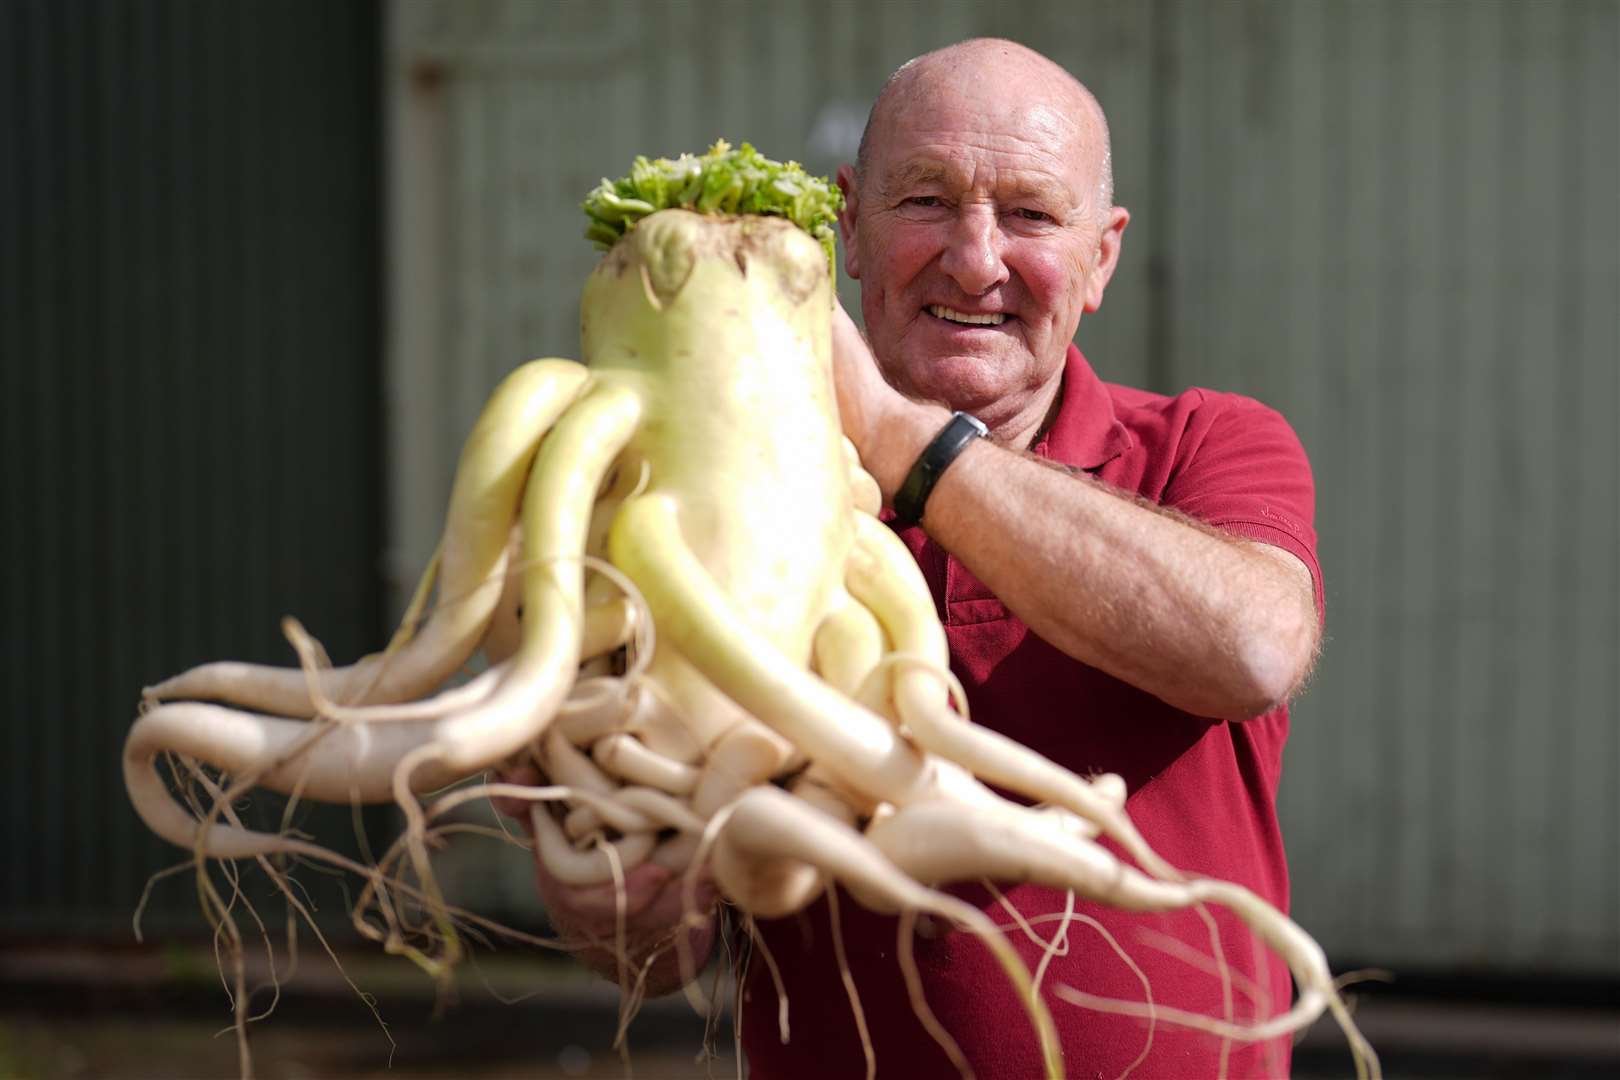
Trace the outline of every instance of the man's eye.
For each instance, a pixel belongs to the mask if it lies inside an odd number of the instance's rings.
[[[1023,220],[1034,222],[1049,222],[1053,220],[1050,214],[1039,210],[1028,208],[1020,208],[1014,211],[1014,215]]]
[[[926,195],[907,197],[904,201],[905,205],[922,208],[935,208],[943,205],[941,198],[937,196]]]

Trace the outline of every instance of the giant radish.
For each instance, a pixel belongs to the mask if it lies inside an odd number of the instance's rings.
[[[535,764],[551,783],[533,792],[536,853],[555,877],[576,884],[609,882],[649,858],[678,869],[704,857],[726,897],[745,911],[773,917],[803,908],[831,879],[877,910],[931,913],[985,938],[1022,994],[1049,1073],[1061,1071],[1049,1004],[985,915],[935,886],[980,878],[1042,882],[1127,909],[1157,910],[1206,902],[1227,905],[1288,962],[1301,991],[1291,1011],[1244,1029],[1209,1020],[1222,1037],[1268,1038],[1301,1027],[1332,1007],[1350,1034],[1359,1070],[1377,1065],[1345,1015],[1321,950],[1292,922],[1240,886],[1182,876],[1156,856],[1130,822],[1118,778],[1083,779],[952,711],[946,648],[927,590],[899,539],[878,521],[876,489],[840,431],[830,364],[832,223],[837,191],[798,170],[719,143],[706,156],[636,162],[629,178],[600,186],[587,201],[592,236],[609,249],[582,294],[582,363],[548,358],[517,368],[495,391],[462,451],[439,553],[413,608],[437,585],[437,603],[419,627],[409,622],[385,651],[342,669],[324,668],[300,627],[287,628],[305,661],[294,669],[208,664],[154,686],[125,746],[125,774],[135,807],[153,830],[204,860],[320,853],[309,841],[243,828],[221,798],[253,784],[329,803],[397,801],[407,820],[401,855],[415,884],[370,867],[366,902],[401,893],[433,912],[431,945],[408,942],[404,920],[390,915],[385,944],[442,970],[458,957],[455,918],[433,887],[426,848],[434,820],[458,793],[423,804],[424,794],[493,769]],[[177,802],[157,769],[165,752],[204,766],[201,817]],[[477,679],[446,690],[440,685],[481,647],[491,664]],[[1043,804],[1040,810],[1006,800],[989,782]],[[1110,837],[1134,866],[1095,843]]]

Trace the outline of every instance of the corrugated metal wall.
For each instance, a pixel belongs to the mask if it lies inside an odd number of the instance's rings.
[[[142,686],[206,658],[291,659],[277,622],[294,611],[341,657],[376,645],[380,631],[379,171],[378,15],[375,6],[35,1],[7,3],[0,17],[0,456],[5,506],[0,617],[4,728],[0,735],[0,932],[128,934],[129,920],[148,873],[181,857],[137,822],[125,797],[118,756]],[[175,878],[159,888],[148,924],[205,932],[190,884]]]
[[[1281,801],[1301,915],[1339,950],[1382,960],[1620,971],[1620,555],[1620,458],[1615,407],[1620,403],[1620,160],[1620,7],[1610,3],[1245,5],[1239,14],[1189,4],[1174,30],[1181,66],[1175,118],[1177,185],[1166,242],[1178,294],[1168,310],[1176,337],[1174,373],[1182,381],[1243,389],[1270,400],[1294,419],[1315,462],[1330,634],[1319,678],[1298,714]]]
[[[1096,90],[1112,118],[1120,201],[1136,212],[1105,310],[1083,326],[1080,341],[1107,377],[1167,389],[1195,383],[1250,392],[1286,411],[1317,465],[1330,638],[1316,682],[1297,710],[1281,807],[1295,871],[1297,913],[1336,956],[1392,964],[1620,973],[1620,750],[1617,390],[1620,8],[1605,0],[1536,3],[1264,2],[833,4],[814,2],[549,5],[399,1],[392,6],[388,63],[397,246],[392,350],[394,582],[406,585],[431,549],[460,434],[497,376],[527,356],[576,353],[576,291],[596,256],[581,240],[577,201],[602,173],[618,173],[634,154],[694,150],[723,135],[827,173],[851,154],[870,98],[890,69],[920,51],[974,34],[1012,34],[1072,68]]]

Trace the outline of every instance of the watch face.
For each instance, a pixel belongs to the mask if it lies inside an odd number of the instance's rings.
[[[966,412],[958,411],[953,415],[953,420],[959,420],[966,423],[978,437],[987,437],[989,433],[987,426],[975,416]]]

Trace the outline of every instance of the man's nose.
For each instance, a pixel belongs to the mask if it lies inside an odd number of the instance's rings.
[[[1002,257],[999,223],[993,208],[976,206],[963,207],[957,216],[946,248],[941,257],[941,268],[969,295],[980,296],[1008,279],[1009,274]]]

